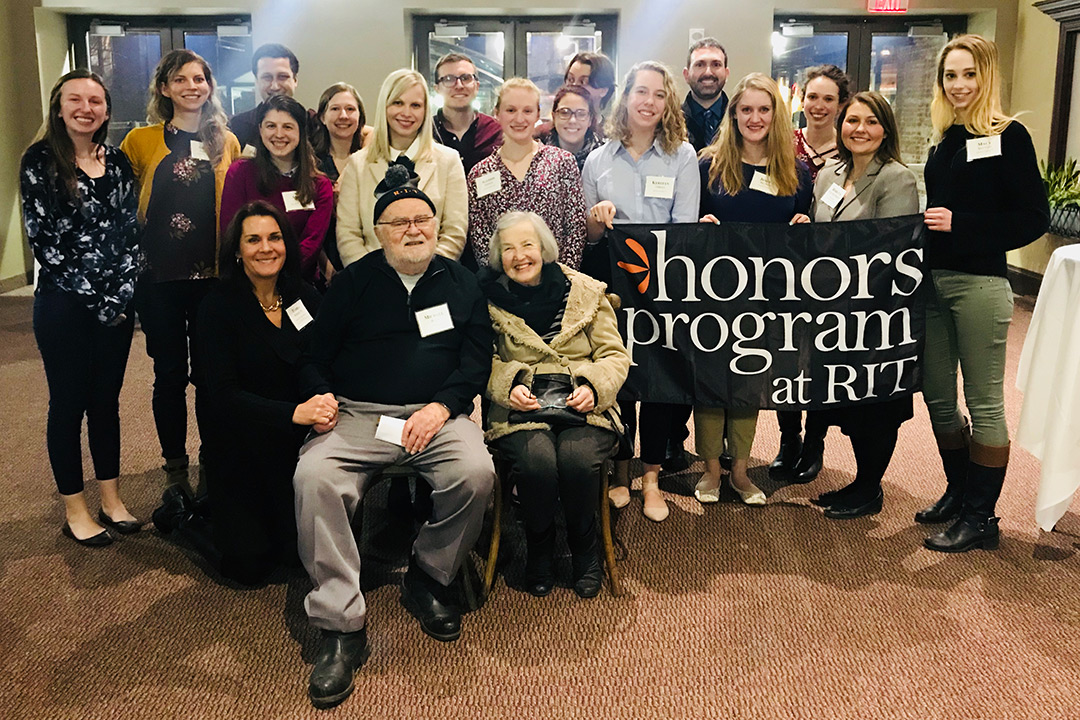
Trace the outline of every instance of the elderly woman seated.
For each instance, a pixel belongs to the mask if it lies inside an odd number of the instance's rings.
[[[559,246],[543,219],[533,212],[507,212],[500,217],[490,242],[489,267],[479,272],[497,338],[487,393],[492,403],[487,420],[487,440],[510,465],[510,479],[516,486],[527,533],[526,591],[538,597],[552,592],[556,505],[561,500],[572,559],[574,591],[583,598],[596,597],[602,584],[602,570],[597,552],[595,517],[599,498],[599,469],[618,443],[622,425],[614,400],[628,373],[630,359],[619,334],[614,310],[605,295],[605,284],[555,262]]]

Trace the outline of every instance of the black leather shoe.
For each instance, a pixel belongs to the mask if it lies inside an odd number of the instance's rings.
[[[832,491],[825,492],[810,500],[811,504],[819,507],[826,508],[838,503],[841,498],[841,490],[834,490]]]
[[[963,503],[962,498],[951,493],[947,490],[940,499],[931,505],[917,512],[914,517],[915,521],[922,524],[931,524],[948,522],[958,517]]]
[[[126,535],[138,532],[142,527],[144,523],[138,520],[132,521],[123,520],[119,521],[115,521],[105,513],[104,509],[100,509],[98,516],[100,522],[122,534]]]
[[[801,453],[792,473],[791,483],[804,484],[813,481],[821,471],[823,464],[823,444],[808,442],[803,445]]]
[[[777,454],[769,466],[770,472],[793,472],[801,453],[803,445],[801,437],[797,434],[782,434],[780,446]]]
[[[88,547],[103,547],[111,544],[113,539],[106,529],[96,535],[83,539],[76,537],[66,522],[62,527],[62,534],[70,538],[81,545]]]
[[[354,674],[368,659],[370,653],[365,628],[355,632],[347,633],[323,630],[318,653],[309,680],[309,698],[316,709],[325,709],[333,707],[344,701],[354,690]]]
[[[832,519],[853,519],[876,514],[882,511],[883,503],[883,492],[879,490],[876,496],[868,502],[860,505],[834,504],[826,508],[824,512],[824,517]]]
[[[690,466],[690,461],[687,451],[682,447],[677,445],[672,451],[664,460],[661,466],[662,470],[667,473],[677,473],[687,470]]]
[[[153,511],[151,519],[156,529],[163,534],[168,534],[181,524],[183,519],[191,515],[192,511],[192,501],[189,495],[182,485],[175,484],[170,486],[162,493],[162,504]]]
[[[595,549],[580,557],[576,555],[572,557],[573,571],[573,590],[580,597],[585,599],[596,597],[602,589],[604,573]]]
[[[555,537],[555,529],[553,523],[548,531],[538,535],[526,530],[527,552],[525,570],[525,588],[528,593],[537,597],[545,597],[553,591],[555,580],[553,568]]]
[[[941,552],[954,553],[966,552],[971,549],[980,548],[987,550],[996,550],[999,546],[999,533],[998,526],[999,518],[993,517],[983,520],[962,517],[943,532],[930,536],[924,540],[924,545],[929,549]]]
[[[401,601],[404,606],[419,622],[423,631],[432,638],[446,642],[459,639],[461,630],[461,619],[460,612],[445,600],[446,590],[417,566],[411,565],[402,582]]]

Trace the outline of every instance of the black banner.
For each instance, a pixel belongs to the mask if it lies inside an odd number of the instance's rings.
[[[710,406],[785,409],[824,409],[901,397],[920,390],[924,319],[920,288],[924,275],[921,215],[886,219],[801,225],[728,223],[722,224],[620,225],[608,233],[612,291],[620,295],[619,326],[633,361],[626,387],[640,400]]]

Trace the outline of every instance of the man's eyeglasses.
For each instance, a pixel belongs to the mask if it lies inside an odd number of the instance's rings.
[[[583,121],[589,119],[590,111],[587,109],[579,109],[575,110],[565,107],[560,107],[554,112],[560,119],[567,120],[574,118]]]
[[[384,222],[378,222],[376,224],[389,226],[395,233],[402,233],[406,232],[410,225],[414,225],[418,230],[422,231],[429,228],[435,219],[433,215],[427,215],[411,218],[400,218]]]
[[[438,78],[436,83],[446,88],[451,88],[459,81],[466,87],[473,85],[479,80],[475,74],[469,73],[459,75],[445,75]]]

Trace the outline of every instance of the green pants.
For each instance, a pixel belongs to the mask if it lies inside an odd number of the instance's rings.
[[[1001,447],[1009,444],[1004,408],[1004,379],[1007,335],[1013,312],[1013,295],[1008,281],[1005,277],[977,275],[945,270],[932,270],[932,285],[926,309],[926,340],[923,361],[923,393],[935,433],[940,435],[961,430],[963,419],[958,405],[957,378],[958,365],[963,378],[964,398],[971,421],[972,441],[986,446]]]
[[[696,453],[706,459],[718,459],[724,450],[725,420],[727,435],[727,450],[736,460],[749,459],[752,446],[756,432],[756,426],[758,413],[758,409],[735,409],[694,407]]]

